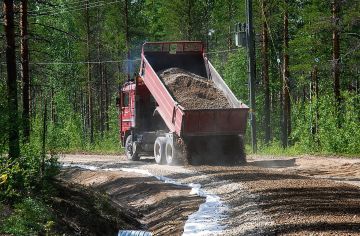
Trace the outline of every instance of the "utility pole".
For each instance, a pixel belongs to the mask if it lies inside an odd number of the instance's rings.
[[[249,92],[250,108],[251,136],[252,147],[253,153],[257,152],[256,126],[255,105],[255,79],[256,75],[255,54],[255,47],[254,38],[253,23],[252,0],[246,0],[246,8],[247,24],[246,35],[247,41],[248,63],[249,86]]]

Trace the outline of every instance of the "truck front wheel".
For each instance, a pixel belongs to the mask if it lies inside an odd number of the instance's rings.
[[[130,135],[126,138],[125,147],[125,151],[127,159],[133,161],[138,161],[140,159],[138,154],[136,150],[136,144],[132,139],[132,135]]]

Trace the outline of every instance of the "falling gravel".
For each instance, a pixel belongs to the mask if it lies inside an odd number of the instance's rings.
[[[231,107],[227,99],[223,93],[214,85],[213,81],[181,69],[177,68],[170,68],[159,72],[159,76],[164,82],[166,86],[177,102],[181,105],[186,109],[194,110],[197,109],[210,109],[229,108]]]

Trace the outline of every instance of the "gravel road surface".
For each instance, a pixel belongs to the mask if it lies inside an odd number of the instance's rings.
[[[190,214],[194,213],[205,200],[193,195],[189,195],[189,189],[172,186],[172,191],[168,191],[169,186],[163,189],[157,187],[155,192],[148,186],[144,185],[144,178],[148,181],[159,181],[154,178],[142,176],[138,173],[108,172],[103,169],[116,168],[133,168],[145,170],[156,176],[165,176],[183,184],[196,183],[201,184],[203,190],[210,194],[218,196],[226,209],[225,215],[219,223],[222,230],[213,234],[220,235],[360,235],[360,190],[358,186],[360,181],[360,159],[329,158],[317,157],[281,158],[252,156],[248,158],[248,164],[244,166],[190,166],[184,167],[176,166],[156,165],[152,158],[144,158],[137,162],[130,162],[121,156],[73,155],[67,155],[60,158],[61,163],[84,164],[100,168],[92,171],[75,168],[65,169],[62,173],[61,178],[83,184],[94,185],[109,193],[112,198],[117,198],[116,194],[124,190],[130,177],[134,188],[129,196],[122,195],[117,199],[139,208],[153,207],[144,218],[144,222],[150,223],[149,229],[158,235],[181,235],[185,222]],[[167,200],[178,193],[180,202],[168,201],[168,211],[159,216],[160,212],[156,210],[156,204]],[[204,232],[196,235],[212,235]],[[157,216],[157,221],[151,219]],[[172,217],[174,221],[166,219]]]

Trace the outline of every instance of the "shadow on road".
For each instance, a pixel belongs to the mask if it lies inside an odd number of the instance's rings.
[[[286,168],[295,166],[296,158],[291,158],[293,159],[283,160],[257,160],[248,162],[247,165],[254,166],[256,166],[268,168]]]

